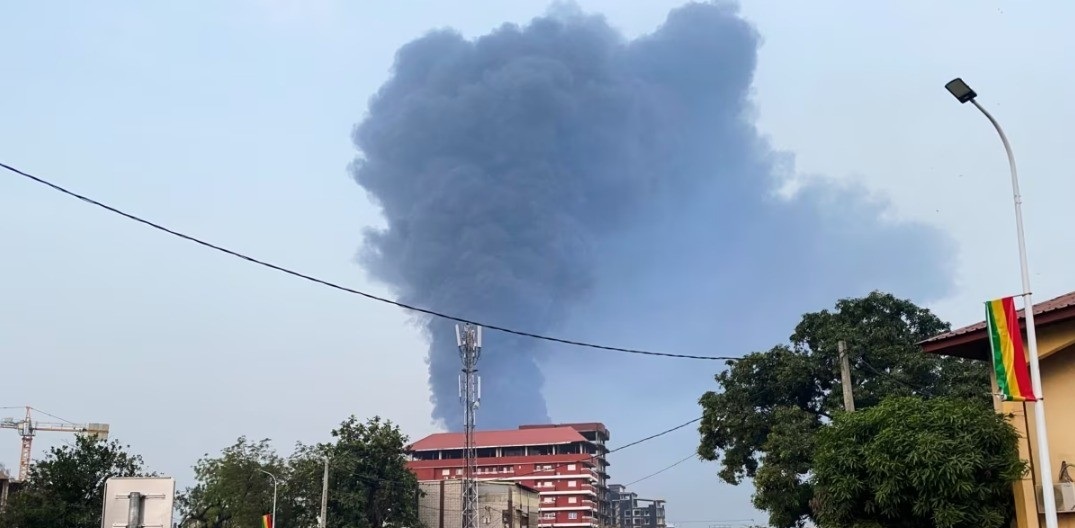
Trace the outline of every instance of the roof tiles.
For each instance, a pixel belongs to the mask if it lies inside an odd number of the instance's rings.
[[[1034,305],[1034,313],[1035,317],[1057,311],[1066,308],[1075,306],[1075,292],[1071,292]],[[925,345],[984,330],[986,326],[984,319],[983,321],[947,332],[930,338],[923,341],[919,344]],[[1018,310],[1018,316],[1019,320],[1025,319],[1024,310]]]

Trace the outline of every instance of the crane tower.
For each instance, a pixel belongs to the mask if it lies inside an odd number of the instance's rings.
[[[18,481],[23,481],[27,479],[31,459],[32,441],[38,431],[80,433],[107,440],[109,429],[109,424],[93,423],[82,424],[70,423],[48,423],[33,420],[31,413],[32,407],[27,406],[25,417],[19,420],[12,418],[5,418],[0,421],[0,428],[16,430],[21,437],[21,450]]]

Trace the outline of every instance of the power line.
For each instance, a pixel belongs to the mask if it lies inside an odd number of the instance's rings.
[[[912,390],[928,394],[928,392],[924,387],[911,383],[896,376],[888,372],[886,372],[876,368],[867,361],[864,356],[859,356],[857,359],[870,371],[877,375],[887,378],[900,384]]]
[[[608,452],[611,453],[616,452],[630,447],[653,439],[675,431],[702,420],[702,417],[698,417],[684,423],[650,436],[630,443],[610,451]]]
[[[669,524],[674,524],[703,523],[731,523],[752,522],[755,520],[751,518],[752,519],[728,519],[706,520],[685,520],[687,521],[677,520],[673,521]]]
[[[700,421],[703,417],[698,417],[691,420],[662,431],[629,443],[608,451],[605,455],[612,454],[668,434]],[[515,478],[534,475],[543,472],[548,471],[571,464],[576,464],[585,461],[594,462],[599,458],[599,454],[594,454],[589,457],[575,461],[550,464],[552,469],[536,469],[526,473],[514,474]]]
[[[665,467],[655,472],[624,485],[625,487],[629,487],[633,485],[658,475],[675,467],[691,459],[697,457],[696,453],[693,452],[687,456],[681,459],[672,464]]]
[[[84,202],[159,231],[218,252],[301,279],[344,292],[364,297],[370,300],[392,305],[411,311],[458,322],[481,326],[493,330],[514,335],[579,347],[614,352],[642,355],[684,359],[733,361],[739,359],[731,357],[679,354],[638,349],[609,346],[534,333],[477,321],[454,315],[412,305],[341,285],[328,280],[319,278],[253,257],[175,230],[67,189],[59,185],[1,162],[0,167],[37,183]]]

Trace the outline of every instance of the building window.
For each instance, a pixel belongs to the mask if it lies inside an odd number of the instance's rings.
[[[455,474],[458,475],[462,475],[463,473],[463,469],[461,468],[457,469],[456,468]]]
[[[569,504],[573,504],[577,503],[577,497],[571,496],[572,497],[568,497],[568,502]]]
[[[446,476],[450,475],[450,470],[448,469],[443,469],[442,472],[442,476]]]
[[[557,517],[556,516],[555,512],[546,512],[541,514],[542,519],[554,519]]]
[[[574,520],[578,519],[578,513],[576,512],[569,512],[568,515],[568,519],[570,520]]]
[[[572,470],[572,471],[577,469],[577,465],[575,464],[569,464],[567,467],[568,470]]]
[[[569,480],[568,483],[568,487],[577,487],[577,481],[573,480]]]
[[[542,499],[542,503],[546,504],[550,504],[555,503],[555,498],[553,497],[543,497]]]

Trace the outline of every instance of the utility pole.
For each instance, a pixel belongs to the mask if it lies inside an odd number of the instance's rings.
[[[326,455],[324,462],[323,485],[321,503],[321,507],[319,521],[319,528],[327,528],[327,512],[328,496],[329,474],[329,459]]]
[[[464,408],[464,459],[465,463],[462,499],[462,528],[478,528],[477,510],[478,504],[477,482],[475,481],[476,457],[474,434],[476,419],[476,411],[479,405],[481,394],[477,366],[481,353],[481,327],[469,324],[456,324],[457,343],[463,367],[459,385],[459,396]]]
[[[511,487],[508,488],[507,505],[507,511],[505,517],[505,528],[514,528],[514,519],[513,496],[513,488],[515,484],[511,482]]]
[[[841,340],[837,343],[839,356],[841,373],[841,382],[843,391],[844,407],[847,412],[854,412],[855,410],[852,388],[851,374],[848,355],[846,351],[845,341]]]

